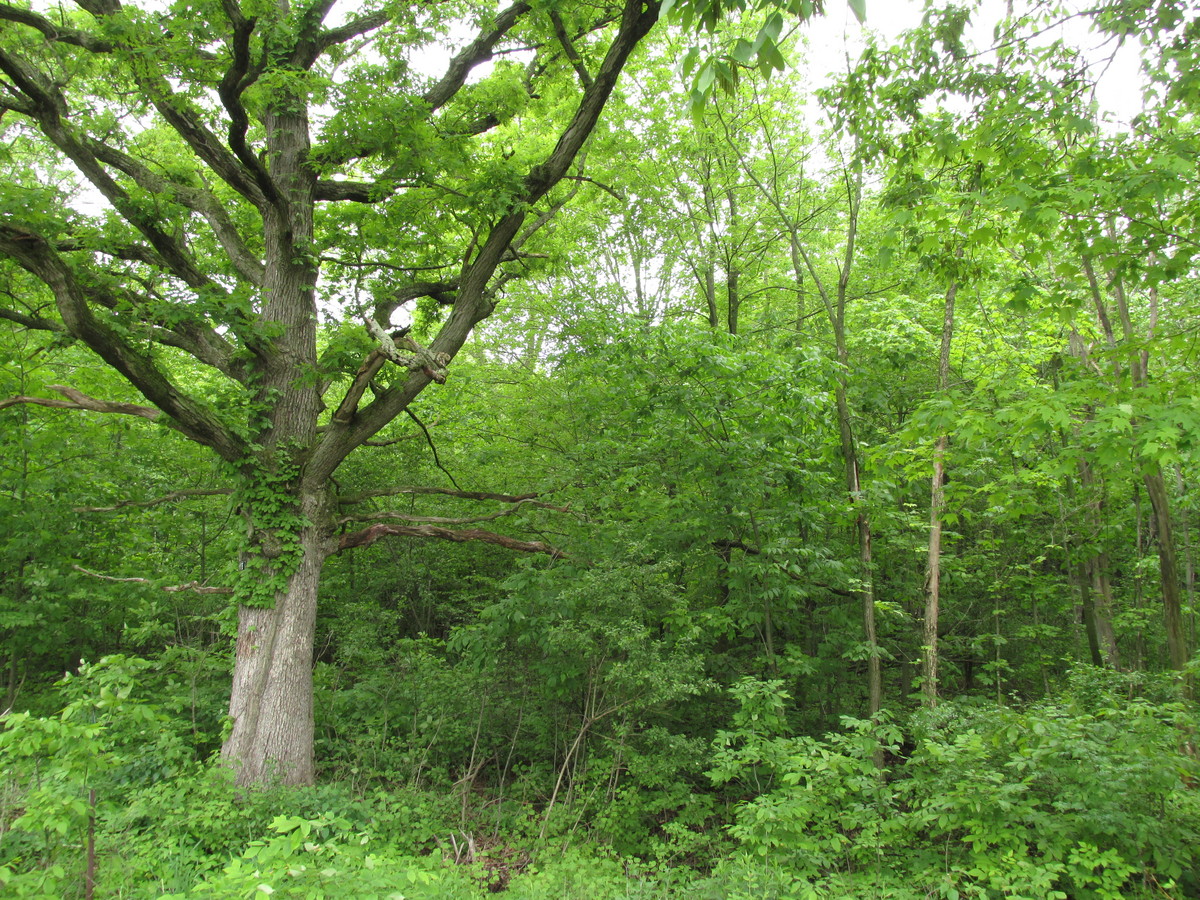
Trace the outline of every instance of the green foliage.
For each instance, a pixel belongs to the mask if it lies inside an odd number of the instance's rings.
[[[375,854],[368,831],[355,832],[349,821],[329,815],[311,817],[278,815],[270,823],[269,836],[251,842],[242,853],[226,864],[220,872],[202,881],[186,892],[162,896],[176,900],[195,897],[229,898],[264,897],[303,898],[307,900],[352,896],[372,900],[397,900],[408,897],[474,897],[468,877],[429,859],[403,858]]]
[[[71,701],[54,717],[36,717],[24,712],[6,715],[0,735],[0,758],[5,774],[3,793],[6,807],[0,829],[0,883],[15,896],[45,897],[60,896],[81,870],[87,835],[98,817],[112,815],[132,791],[170,779],[190,770],[194,759],[175,722],[154,705],[133,695],[150,664],[146,661],[111,655],[92,665],[82,663],[76,675],[68,674],[60,683],[61,694]]]
[[[1188,748],[1197,725],[1195,709],[1173,701],[1154,701],[1135,695],[1136,681],[1113,676],[1103,681],[1086,669],[1073,675],[1071,691],[1057,701],[1021,709],[987,703],[945,704],[911,719],[906,734],[894,724],[847,721],[843,730],[819,740],[771,734],[779,724],[771,717],[787,697],[777,685],[744,683],[736,690],[741,704],[735,730],[719,735],[711,776],[717,784],[736,784],[753,795],[740,804],[730,831],[750,856],[720,875],[732,880],[754,878],[754,856],[793,875],[768,889],[768,895],[808,897],[879,891],[881,896],[1009,897],[1116,898],[1152,893],[1156,886],[1189,893],[1200,875],[1194,820],[1199,802],[1192,787],[1199,769]],[[880,750],[893,764],[883,771],[875,767]]]
[[[83,894],[88,841],[97,851],[97,897],[889,897],[897,900],[1190,897],[1200,892],[1195,707],[1180,701],[1189,683],[1157,675],[1165,658],[1160,553],[1174,547],[1185,643],[1193,642],[1200,404],[1197,400],[1196,18],[1183,3],[1109,3],[1087,14],[1106,35],[1139,35],[1151,96],[1136,126],[1113,133],[1092,104],[1091,60],[1057,39],[1050,5],[999,23],[995,53],[970,45],[977,31],[963,7],[933,8],[895,47],[872,46],[818,97],[784,70],[792,20],[823,4],[679,0],[615,93],[609,122],[544,206],[519,201],[557,136],[543,124],[574,115],[579,84],[596,77],[615,6],[541,3],[435,111],[421,57],[469,19],[490,22],[486,3],[392,5],[381,33],[332,47],[310,74],[288,66],[305,11],[253,2],[244,82],[248,153],[235,154],[234,175],[261,156],[265,112],[314,104],[309,160],[326,195],[345,190],[354,201],[320,201],[311,239],[283,262],[317,270],[322,316],[411,314],[422,344],[438,323],[462,321],[460,274],[495,247],[495,224],[525,215],[511,252],[480,297],[497,311],[416,407],[339,466],[324,537],[390,518],[542,539],[566,555],[522,560],[500,547],[400,538],[334,555],[324,566],[314,651],[319,786],[316,789],[236,791],[228,769],[206,762],[220,748],[233,608],[207,595],[159,588],[223,581],[251,605],[271,605],[298,563],[305,522],[294,502],[310,454],[339,430],[358,428],[371,399],[400,386],[410,371],[388,365],[371,382],[350,425],[328,423],[373,343],[356,320],[319,330],[314,345],[259,392],[259,371],[300,327],[257,321],[270,292],[230,248],[264,256],[262,221],[157,115],[154,102],[227,135],[230,5],[61,14],[116,45],[102,53],[3,21],[4,49],[61,74],[70,131],[106,147],[123,206],[92,214],[63,205],[79,177],[11,106],[0,123],[0,228],[18,252],[35,232],[53,243],[94,303],[88,309],[249,443],[218,473],[169,430],[89,409],[47,409],[58,381],[109,403],[147,402],[62,329],[65,319],[27,268],[0,264],[0,669],[10,707],[0,727],[0,893],[73,899]],[[935,441],[944,434],[939,705],[916,715]],[[859,550],[854,524],[870,516],[885,713],[867,721]],[[309,445],[272,432],[291,390],[324,392],[308,408]],[[174,241],[209,281],[163,272],[157,257]],[[840,424],[860,448],[861,490],[848,497]],[[951,290],[958,291],[945,384],[938,370],[939,340]],[[1167,487],[1167,518],[1155,518],[1145,476],[1158,473]],[[467,491],[536,495],[523,503],[477,501]],[[233,498],[194,494],[234,482]]]

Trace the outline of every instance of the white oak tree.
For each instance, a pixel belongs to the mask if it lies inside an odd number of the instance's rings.
[[[313,779],[311,662],[318,578],[328,555],[391,534],[489,540],[529,552],[552,548],[487,532],[380,523],[346,533],[333,474],[346,457],[395,419],[428,384],[441,381],[475,324],[493,312],[497,289],[520,263],[521,247],[563,200],[553,190],[570,171],[633,49],[656,21],[658,5],[635,0],[608,4],[542,5],[517,1],[495,13],[471,4],[372,4],[334,22],[332,4],[178,3],[156,12],[127,7],[114,0],[85,0],[71,13],[40,14],[23,5],[0,5],[0,108],[6,129],[34,140],[104,200],[94,217],[71,210],[68,193],[16,177],[6,178],[0,197],[0,250],[8,277],[41,286],[10,295],[0,317],[82,342],[141,393],[146,405],[91,397],[64,385],[61,398],[23,397],[12,400],[156,419],[216,453],[228,468],[246,531],[237,595],[239,618],[226,756],[243,783],[307,783]],[[448,310],[429,347],[390,334],[394,310],[423,297]],[[451,57],[440,78],[420,78],[411,67],[413,53],[474,21],[476,31]],[[360,321],[347,341],[329,343],[339,352],[319,353],[318,320],[331,306]],[[479,65],[511,52],[523,61],[498,63],[490,77],[471,82]]]

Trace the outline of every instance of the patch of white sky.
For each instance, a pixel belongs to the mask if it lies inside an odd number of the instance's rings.
[[[860,24],[848,3],[838,0],[827,0],[826,13],[802,25],[803,44],[788,63],[805,75],[804,81],[812,88],[820,87],[856,61],[866,45],[868,32],[873,33],[884,48],[894,42],[905,31],[919,26],[928,4],[919,0],[867,0],[867,19]],[[1043,45],[1058,38],[1081,52],[1096,78],[1096,99],[1100,113],[1113,126],[1128,122],[1142,110],[1144,80],[1141,75],[1137,41],[1128,41],[1117,49],[1112,37],[1090,30],[1090,17],[1083,14],[1095,6],[1094,2],[1072,0],[1063,13],[1031,39]],[[1013,4],[1010,0],[978,0],[964,38],[974,51],[989,55],[996,39],[995,30]],[[473,34],[465,25],[461,35],[452,35],[440,46],[425,47],[411,59],[414,71],[433,79],[444,73],[454,48]],[[472,80],[486,77],[491,72],[491,62],[481,64],[472,74]]]
[[[1044,45],[1058,39],[1080,51],[1095,77],[1097,108],[1109,127],[1118,127],[1131,121],[1142,109],[1144,80],[1141,74],[1137,41],[1128,41],[1118,48],[1112,37],[1093,31],[1085,11],[1095,7],[1096,3],[1073,0],[1062,14],[1055,17],[1033,37],[1023,38]],[[927,4],[917,0],[898,0],[868,1],[866,23],[860,25],[847,3],[829,0],[826,15],[805,25],[807,45],[795,62],[814,87],[828,82],[832,75],[846,70],[848,61],[856,61],[866,44],[866,31],[874,32],[884,48],[892,43],[905,31],[920,26]],[[967,45],[985,56],[993,55],[997,26],[1006,16],[1011,5],[1010,0],[979,0],[964,36]]]

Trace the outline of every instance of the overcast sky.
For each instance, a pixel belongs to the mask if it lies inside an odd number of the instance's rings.
[[[855,59],[861,50],[863,30],[845,0],[827,0],[828,15],[806,25],[809,45],[806,60],[797,62],[818,78],[831,71],[844,70],[847,52]],[[1097,96],[1102,110],[1112,114],[1115,121],[1128,122],[1142,109],[1142,86],[1136,41],[1129,41],[1120,51],[1101,79]],[[903,31],[919,25],[925,4],[920,0],[867,0],[867,27],[881,34],[888,44]],[[1088,31],[1086,20],[1078,19],[1066,23],[1042,36],[1040,40],[1049,41],[1060,37],[1084,51],[1088,58],[1099,60],[1109,58],[1113,45],[1104,46],[1104,37]],[[1006,10],[1006,0],[983,0],[967,33],[968,41],[981,50],[991,45],[993,29]],[[1082,9],[1094,4],[1086,4],[1081,0],[1072,0],[1071,5]]]

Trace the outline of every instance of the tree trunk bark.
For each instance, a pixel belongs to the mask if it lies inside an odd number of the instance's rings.
[[[938,631],[940,607],[940,560],[942,525],[942,511],[945,504],[945,456],[949,436],[944,428],[939,433],[934,447],[931,489],[930,533],[928,547],[926,590],[923,628],[922,689],[925,705],[931,709],[936,706],[938,695]],[[944,302],[938,373],[938,393],[943,397],[947,395],[949,383],[950,355],[953,336],[955,302],[959,284],[956,279],[948,287]],[[960,248],[957,255],[960,259],[963,252]]]
[[[233,729],[221,749],[224,760],[235,769],[238,785],[310,784],[314,781],[312,665],[319,577],[324,561],[337,548],[328,497],[322,492],[312,492],[300,499],[299,510],[312,524],[298,534],[302,554],[295,572],[288,578],[286,588],[277,593],[272,608],[240,605],[233,679],[229,712]]]
[[[1109,555],[1102,549],[1088,551],[1085,564],[1091,587],[1088,603],[1085,607],[1085,626],[1092,628],[1088,641],[1094,637],[1097,643],[1097,658],[1094,664],[1107,666],[1115,670],[1120,670],[1120,656],[1112,624],[1113,596],[1109,574]],[[1089,527],[1093,540],[1099,540],[1103,530],[1104,503],[1103,488],[1097,484],[1090,466],[1085,460],[1080,460],[1078,467],[1085,505],[1088,511]],[[1087,617],[1090,613],[1091,625],[1087,626]],[[1102,652],[1103,660],[1098,657]]]
[[[1160,465],[1154,464],[1143,478],[1151,504],[1157,542],[1169,660],[1172,669],[1181,671],[1187,663],[1189,655],[1182,611],[1183,602],[1168,498]],[[1184,687],[1190,692],[1190,683]]]
[[[868,514],[862,506],[860,474],[844,375],[839,373],[835,396],[849,501],[856,507],[855,531],[859,548],[859,590],[861,594],[864,638],[868,651],[868,713],[872,718],[882,709],[882,670],[876,631],[872,546],[872,531]],[[839,356],[844,357],[844,332],[839,332]]]

